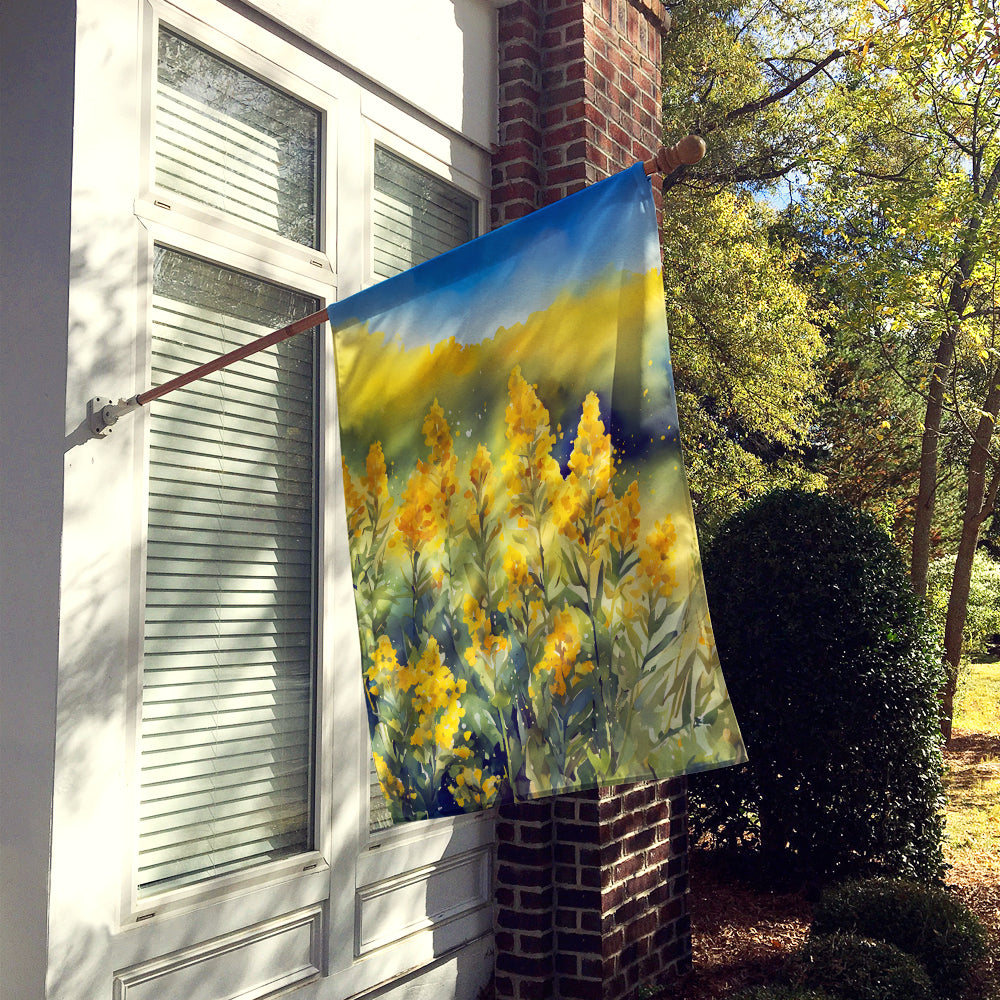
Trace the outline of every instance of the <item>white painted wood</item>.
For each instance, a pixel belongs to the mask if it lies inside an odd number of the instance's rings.
[[[210,1000],[262,1000],[319,977],[322,965],[323,937],[321,908],[312,908],[281,917],[138,966],[115,973],[114,1000]]]
[[[320,444],[325,466],[321,524],[319,728],[315,851],[142,901],[135,897],[132,853],[139,821],[136,758],[145,552],[147,413],[129,414],[100,442],[85,428],[88,398],[128,396],[148,386],[151,248],[154,241],[330,299],[363,288],[371,191],[370,150],[374,138],[478,198],[485,217],[495,82],[489,69],[492,8],[478,0],[446,3],[430,15],[450,55],[428,60],[419,45],[372,57],[371,74],[388,58],[387,76],[370,82],[309,47],[337,50],[340,24],[297,42],[214,0],[77,0],[75,38],[67,27],[65,5],[39,0],[12,36],[6,11],[1,44],[38,72],[10,105],[30,142],[4,143],[4,164],[38,142],[38,177],[17,174],[15,220],[33,239],[16,269],[4,272],[4,333],[18,340],[6,357],[2,403],[24,405],[4,427],[3,486],[28,491],[4,507],[4,557],[4,597],[2,775],[3,913],[19,915],[4,928],[4,987],[26,997],[50,1000],[110,1000],[116,976],[134,999],[184,982],[185,1000],[200,1000],[205,977],[183,980],[186,957],[212,971],[207,982],[248,974],[229,993],[293,985],[304,969],[305,931],[298,927],[252,943],[246,934],[283,914],[303,909],[324,914],[320,953],[309,951],[308,978],[296,997],[337,1000],[378,988],[389,997],[472,998],[489,972],[491,907],[476,894],[492,835],[491,817],[442,821],[369,839],[364,717],[339,471],[332,351],[321,354],[321,389],[327,414]],[[159,19],[323,110],[323,211],[319,249],[299,246],[155,186],[152,151],[152,39]],[[205,601],[189,584],[193,621],[254,613],[255,605]],[[384,9],[353,7],[350,34],[366,44],[386,26]],[[53,92],[74,92],[73,164],[67,128],[50,133]],[[8,568],[30,580],[13,629],[8,618]],[[354,955],[359,889],[367,901],[365,957]],[[246,539],[232,538],[214,556],[239,562]],[[246,518],[208,498],[199,516]],[[195,556],[167,534],[157,553],[175,544],[174,564]],[[423,917],[382,904],[399,891]],[[435,901],[448,895],[449,871],[461,901],[457,910]],[[200,665],[185,662],[167,682],[185,683]],[[163,716],[152,711],[146,723],[153,737],[164,737]],[[30,286],[36,310],[30,319],[19,282]],[[260,726],[251,697],[243,723]],[[214,953],[215,942],[230,938],[241,946]],[[262,562],[255,570],[263,578],[279,568]],[[15,364],[18,385],[9,393],[7,379]],[[163,400],[164,428],[174,418]]]
[[[284,24],[379,85],[486,150],[495,139],[494,124],[497,104],[496,13],[490,0],[436,0],[428,3],[415,0],[376,0],[360,7],[354,0],[251,0],[253,6]]]
[[[369,885],[359,890],[357,900],[356,954],[362,956],[379,947],[418,931],[467,914],[490,903],[491,876],[488,852],[479,850],[442,861],[428,868],[412,870],[394,878]]]

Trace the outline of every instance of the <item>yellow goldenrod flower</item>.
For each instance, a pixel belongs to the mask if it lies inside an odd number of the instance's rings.
[[[544,653],[541,659],[534,665],[529,683],[529,693],[535,698],[539,692],[538,683],[547,681],[553,694],[561,698],[567,695],[567,679],[572,687],[574,680],[593,671],[594,665],[590,660],[577,664],[581,646],[580,632],[574,617],[569,608],[555,612],[551,631],[545,641]]]
[[[671,519],[668,515],[665,519],[656,523],[646,537],[646,546],[640,554],[640,565],[642,574],[650,584],[654,593],[664,597],[669,597],[678,583],[673,563],[673,550],[676,540],[676,532]]]

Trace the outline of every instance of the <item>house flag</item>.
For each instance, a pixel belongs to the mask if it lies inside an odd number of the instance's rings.
[[[734,765],[746,757],[714,645],[680,446],[669,356],[655,210],[649,181],[639,165],[331,306],[349,543],[375,767],[395,823],[487,808],[508,787],[517,799]]]

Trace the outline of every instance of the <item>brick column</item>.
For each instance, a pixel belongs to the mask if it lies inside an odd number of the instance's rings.
[[[492,223],[495,227],[567,195],[653,154],[660,143],[660,43],[670,20],[661,0],[514,0],[498,10],[499,44],[499,136],[493,159]]]
[[[680,975],[690,967],[691,947],[688,911],[686,778],[585,792],[501,807],[497,828],[496,940],[496,996],[505,1000],[624,1000],[640,985]],[[499,136],[493,160],[492,222],[495,228],[651,156],[660,143],[660,45],[669,20],[661,0],[515,0],[499,8]]]

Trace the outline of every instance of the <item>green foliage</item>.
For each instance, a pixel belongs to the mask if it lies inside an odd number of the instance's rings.
[[[732,1000],[839,1000],[821,989],[805,988],[779,984],[779,985],[758,986],[743,990],[734,996]]]
[[[825,349],[793,269],[793,253],[770,235],[773,213],[752,199],[724,193],[711,197],[678,191],[663,225],[665,260],[663,272],[679,420],[684,433],[685,463],[700,528],[710,532],[745,500],[776,486],[801,483],[808,477],[802,467],[802,453],[815,417],[815,399],[820,390]]]
[[[813,936],[846,932],[886,942],[893,945],[922,962],[939,994],[944,997],[959,997],[972,969],[986,954],[986,936],[982,925],[966,906],[942,888],[924,886],[901,879],[874,879],[835,886],[825,891],[814,912]]]
[[[802,986],[823,988],[841,1000],[933,1000],[934,994],[928,974],[919,961],[892,945],[850,934],[834,934],[810,938],[793,967],[793,980]]]
[[[963,655],[970,658],[987,652],[990,637],[1000,633],[1000,563],[989,555],[984,549],[979,549],[974,560],[966,620],[963,635]],[[955,561],[954,557],[944,557],[933,562],[929,569],[927,598],[932,619],[943,631]]]
[[[781,489],[738,513],[725,525],[706,552],[704,567],[718,648],[750,760],[747,766],[691,779],[694,834],[711,833],[722,846],[744,848],[775,870],[810,875],[891,874],[930,880],[942,875],[943,795],[937,693],[943,673],[922,604],[913,594],[893,542],[872,520],[831,497]]]

